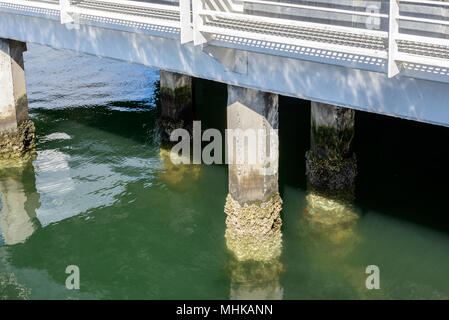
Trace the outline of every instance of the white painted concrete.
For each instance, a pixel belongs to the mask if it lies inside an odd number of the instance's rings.
[[[157,68],[244,87],[366,111],[445,126],[449,126],[449,84],[440,82],[402,76],[389,79],[386,74],[372,71],[350,68],[254,52],[247,52],[248,64],[246,73],[233,72],[202,50],[202,46],[195,46],[191,43],[181,45],[179,36],[165,37],[113,29],[92,25],[82,25],[76,28],[60,24],[59,20],[14,14],[0,10],[0,37],[16,39],[21,41],[38,43],[56,48],[62,48],[95,55],[137,63]]]
[[[2,39],[0,39],[0,133],[6,131],[15,130],[21,122],[28,119],[27,105],[26,100],[26,86],[24,69],[23,64],[23,51],[27,49],[24,43]]]

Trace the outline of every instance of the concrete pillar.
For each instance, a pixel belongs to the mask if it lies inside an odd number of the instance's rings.
[[[227,215],[225,236],[227,247],[232,254],[229,264],[231,282],[230,293],[230,299],[234,300],[263,299],[277,300],[283,298],[283,290],[279,280],[284,268],[280,258],[282,247],[281,219],[280,214],[282,203],[278,190],[278,95],[234,86],[228,86],[227,129],[227,156],[229,176],[229,193],[226,200],[225,211]]]
[[[334,191],[345,190],[353,186],[357,172],[356,158],[352,148],[352,143],[354,135],[354,125],[355,111],[350,109],[338,107],[316,102],[312,102],[311,109],[311,148],[306,154],[306,173],[311,187],[316,190],[327,191]]]
[[[160,83],[161,113],[161,118],[159,122],[159,126],[161,135],[161,142],[166,143],[170,142],[170,135],[172,131],[179,128],[183,128],[192,133],[192,125],[194,117],[192,95],[192,77],[176,73],[160,70]]]
[[[35,132],[34,125],[28,117],[28,107],[24,67],[23,54],[26,50],[26,45],[25,43],[4,39],[0,39],[0,159],[21,157],[29,150],[34,149],[34,142]]]
[[[227,156],[229,175],[229,192],[225,207],[227,229],[226,234],[227,245],[239,261],[251,260],[264,261],[278,258],[281,252],[282,236],[280,230],[282,224],[280,214],[282,203],[278,190],[278,95],[234,86],[228,86],[227,129]]]

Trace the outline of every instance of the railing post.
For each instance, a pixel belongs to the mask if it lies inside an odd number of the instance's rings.
[[[396,59],[398,51],[397,36],[399,33],[399,19],[400,13],[399,4],[400,0],[390,0],[389,15],[389,31],[388,54],[388,77],[390,78],[400,73],[400,68]]]
[[[181,44],[184,44],[193,41],[193,30],[192,26],[191,5],[191,0],[179,0],[180,10],[181,33]]]
[[[205,0],[192,0],[193,18],[193,37],[194,45],[199,45],[207,42],[208,41],[206,37],[201,31],[202,27],[203,27],[204,23],[203,17],[200,15],[200,11],[203,10],[204,3],[203,1]]]
[[[61,23],[64,24],[70,23],[74,22],[74,21],[73,17],[69,14],[70,6],[70,0],[59,0],[60,10],[60,15]]]

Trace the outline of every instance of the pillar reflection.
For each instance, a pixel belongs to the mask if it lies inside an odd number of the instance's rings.
[[[177,157],[179,161],[175,161],[180,164],[176,164],[171,160],[171,145],[165,144],[160,146],[160,159],[163,169],[163,170],[158,173],[159,179],[165,183],[170,188],[186,190],[191,188],[193,182],[197,181],[200,177],[201,171],[201,166],[192,164],[184,164],[183,162],[190,162],[190,158],[188,161],[182,161],[182,155],[172,154],[172,157]]]
[[[36,210],[40,205],[35,183],[36,183],[34,168],[31,161],[17,163],[15,167],[7,166],[0,167],[0,192],[1,200],[0,223],[1,238],[4,244],[8,245],[12,245],[25,242],[34,232],[38,228],[39,223],[36,217]]]
[[[309,185],[306,200],[306,204],[301,218],[299,222],[299,232],[300,238],[306,240],[315,250],[319,247],[325,250],[332,259],[343,259],[349,255],[360,241],[360,238],[356,231],[356,227],[359,220],[359,216],[355,210],[353,202],[354,198],[353,187],[340,192],[320,192]]]

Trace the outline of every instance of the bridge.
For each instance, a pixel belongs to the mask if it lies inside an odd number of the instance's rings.
[[[0,37],[29,42],[142,64],[161,69],[249,88],[356,109],[447,126],[449,122],[449,112],[446,106],[449,60],[449,3],[441,1],[368,1],[346,0],[341,1],[323,0],[319,1],[211,0],[148,1],[102,0],[65,1],[51,0],[0,0]]]
[[[350,191],[357,173],[356,160],[351,147],[354,132],[355,110],[359,110],[449,127],[449,2],[424,0],[338,0],[165,0],[143,1],[111,0],[0,0],[0,52],[0,156],[22,154],[25,149],[32,149],[34,138],[34,126],[28,119],[26,97],[25,74],[22,55],[27,42],[150,66],[161,70],[161,97],[162,103],[161,134],[163,141],[168,141],[172,129],[182,127],[192,131],[192,77],[208,79],[228,84],[228,129],[278,129],[278,94],[312,101],[312,118],[311,149],[307,156],[307,174],[312,188],[339,198],[342,190]],[[278,191],[278,169],[269,171],[262,165],[229,164],[229,194],[226,205],[228,245],[240,253],[242,260],[255,252],[238,246],[243,243],[254,245],[279,241],[281,200]],[[241,241],[242,236],[260,234],[263,239]]]

